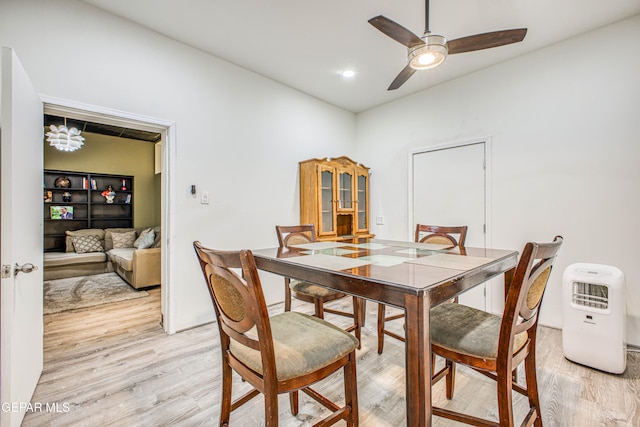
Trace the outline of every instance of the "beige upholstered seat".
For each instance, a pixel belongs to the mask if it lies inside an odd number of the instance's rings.
[[[417,224],[415,234],[415,242],[445,245],[452,247],[458,246],[463,252],[467,231],[467,226],[456,226],[452,227]],[[384,346],[384,336],[387,335],[401,341],[405,341],[405,337],[397,334],[385,328],[386,322],[398,319],[404,319],[404,313],[396,314],[390,316],[386,316],[386,308],[384,304],[378,304],[377,328],[378,344],[378,353],[382,354]]]
[[[446,349],[488,360],[495,360],[498,355],[499,336],[502,318],[496,315],[472,308],[464,305],[456,304],[450,306],[443,304],[431,309],[431,340],[439,346]],[[514,353],[521,349],[528,339],[525,331],[515,335],[513,346]]]
[[[330,298],[339,293],[331,289],[316,285],[305,282],[294,280],[290,280],[289,289],[297,294],[301,294],[309,296],[316,299],[325,299]],[[327,311],[326,308],[322,311]],[[323,316],[317,316],[323,318]]]
[[[341,329],[321,319],[298,312],[284,312],[271,317],[270,321],[274,345],[277,379],[282,381],[308,374],[322,368],[347,355],[357,347],[358,343],[355,337],[346,333]],[[261,353],[232,340],[230,347],[230,352],[241,361],[259,374],[263,374]],[[331,351],[326,351],[327,343],[331,343]],[[255,330],[247,334],[255,334]]]
[[[361,301],[357,298],[352,296],[353,304],[353,312],[347,312],[328,307],[325,307],[325,303],[346,297],[347,295],[337,291],[313,284],[287,278],[285,278],[285,312],[291,311],[291,299],[292,295],[297,299],[314,304],[314,308],[315,316],[324,319],[325,312],[353,318],[354,320],[353,324],[346,328],[347,331],[353,331],[359,342],[361,338]],[[282,226],[276,226],[276,231],[280,247],[295,251],[295,245],[310,243],[315,241],[315,228],[313,224],[306,225]]]
[[[432,309],[430,322],[432,351],[446,359],[445,367],[433,376],[434,383],[446,376],[447,383],[446,392],[448,400],[452,398],[454,390],[455,364],[465,364],[498,382],[497,392],[499,421],[482,420],[476,417],[440,408],[433,408],[433,414],[477,426],[514,426],[514,417],[512,399],[512,389],[528,397],[529,408],[522,425],[542,425],[536,375],[535,350],[539,307],[558,251],[563,241],[558,235],[552,243],[526,243],[507,293],[504,311],[501,317],[458,304],[443,304]],[[513,381],[513,371],[524,360],[526,380],[526,389]]]
[[[231,412],[262,392],[265,400],[265,426],[274,427],[278,425],[278,394],[289,393],[292,414],[296,415],[298,411],[298,391],[302,391],[330,410],[331,414],[316,425],[331,425],[343,420],[350,426],[358,426],[358,417],[355,350],[359,343],[355,337],[339,328],[319,318],[296,312],[284,312],[269,318],[257,269],[251,251],[225,252],[205,248],[198,242],[193,242],[215,310],[220,335],[222,355],[222,397],[219,426],[229,426]],[[340,407],[309,387],[340,369],[344,370],[344,387],[345,405]],[[236,371],[239,375],[255,388],[232,403],[232,370]],[[233,270],[242,269],[242,277]]]

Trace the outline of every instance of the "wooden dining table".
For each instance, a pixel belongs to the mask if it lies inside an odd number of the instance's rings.
[[[279,248],[253,250],[257,266],[261,270],[326,287],[369,300],[390,305],[404,309],[406,316],[406,416],[407,426],[430,426],[432,413],[431,380],[430,309],[496,276],[504,275],[505,286],[509,285],[517,263],[518,251],[467,247],[463,248],[441,245],[374,239],[354,239],[339,241],[324,241]]]

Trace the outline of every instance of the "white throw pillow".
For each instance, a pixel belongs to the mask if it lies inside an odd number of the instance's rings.
[[[151,230],[147,233],[146,233],[140,237],[136,240],[137,246],[135,246],[135,242],[133,246],[139,248],[137,249],[142,249],[151,248],[154,242],[155,238],[155,231]]]
[[[134,248],[139,248],[139,244],[142,239],[150,232],[153,230],[151,228],[147,228],[143,230],[142,230],[139,235],[138,237],[135,241],[133,245]]]

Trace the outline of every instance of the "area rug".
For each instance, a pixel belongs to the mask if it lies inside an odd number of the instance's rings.
[[[145,291],[136,290],[124,281],[114,272],[94,275],[44,281],[44,314],[54,313],[88,307],[120,301],[144,297],[150,295]]]

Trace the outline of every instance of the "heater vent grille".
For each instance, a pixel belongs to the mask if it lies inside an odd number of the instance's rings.
[[[594,308],[603,309],[607,309],[609,304],[609,289],[607,286],[583,282],[573,282],[573,291],[572,300],[574,304]]]

